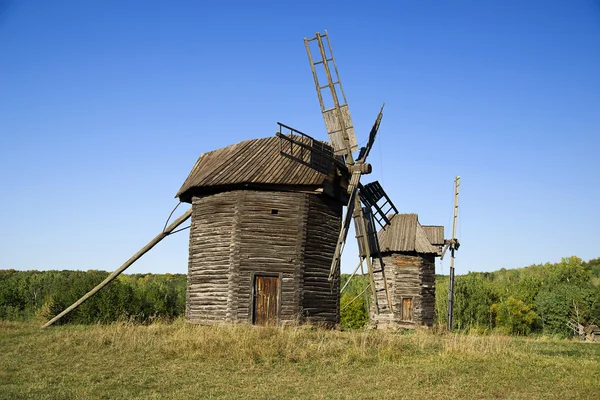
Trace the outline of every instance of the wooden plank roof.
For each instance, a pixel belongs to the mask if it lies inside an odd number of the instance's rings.
[[[444,245],[444,226],[427,226],[423,225],[422,227],[424,230],[431,244],[435,246],[438,245]]]
[[[310,164],[310,152],[304,151],[298,147],[296,156],[306,161],[304,164],[281,154],[279,138],[274,136],[270,137],[243,141],[233,145],[206,153],[201,155],[177,194],[181,201],[191,201],[191,193],[200,189],[237,186],[270,185],[322,187],[329,176],[305,164]]]
[[[431,244],[425,231],[418,221],[418,214],[395,214],[391,220],[391,225],[379,231],[378,236],[381,252],[414,252],[424,254],[438,254],[439,250]]]

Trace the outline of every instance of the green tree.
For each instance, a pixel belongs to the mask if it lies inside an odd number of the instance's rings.
[[[512,296],[510,296],[502,302],[494,304],[490,307],[490,311],[493,316],[498,327],[503,328],[510,334],[522,335],[526,335],[532,332],[535,328],[539,320],[538,316],[533,310],[533,304],[526,304],[521,300],[517,300]]]
[[[564,336],[569,336],[573,333],[567,325],[570,318],[577,318],[581,323],[586,324],[592,322],[597,318],[598,306],[600,292],[595,288],[590,286],[586,287],[569,283],[564,283],[553,287],[549,287],[538,295],[535,302],[536,309],[541,319],[542,327],[544,333],[553,334],[558,334]]]
[[[369,321],[369,317],[363,295],[358,297],[347,294],[343,294],[340,301],[340,306],[341,310],[340,317],[340,324],[342,329],[359,329],[364,327]]]
[[[491,275],[488,273],[470,273],[466,275],[455,277],[454,324],[457,329],[464,330],[468,330],[472,328],[484,328],[491,329],[494,323],[490,312],[490,307],[498,301],[499,296],[493,283],[490,279]]]

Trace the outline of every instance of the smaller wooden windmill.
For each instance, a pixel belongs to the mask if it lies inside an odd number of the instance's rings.
[[[394,216],[389,227],[379,231],[378,235],[381,261],[385,262],[387,279],[387,292],[392,300],[393,310],[385,310],[377,315],[371,306],[370,321],[371,328],[411,329],[421,326],[433,326],[435,314],[435,258],[444,256],[445,252],[450,248],[451,256],[448,318],[449,322],[448,329],[451,330],[452,324],[453,295],[454,287],[454,256],[459,247],[459,243],[456,237],[456,227],[458,212],[458,197],[460,178],[455,179],[454,218],[451,239],[444,239],[444,227],[421,225],[416,214],[399,214]],[[386,282],[381,279],[375,279],[376,288],[383,288]],[[380,261],[375,259],[375,269]]]
[[[375,313],[372,306],[370,312],[370,327],[378,329],[413,329],[420,326],[433,326],[435,314],[435,258],[440,256],[444,242],[444,226],[429,226],[421,225],[417,214],[396,214],[391,221],[391,226],[379,231],[380,258],[375,260],[375,269],[379,266],[381,259],[385,263],[387,283],[380,279],[376,279],[377,288],[383,288],[387,284],[393,307],[389,312]]]
[[[454,204],[453,213],[452,234],[452,238],[446,241],[442,253],[441,258],[442,260],[447,250],[450,249],[451,258],[450,263],[448,298],[448,316],[447,329],[452,332],[453,326],[454,293],[454,279],[455,269],[454,265],[455,259],[455,252],[461,246],[456,236],[456,231],[458,216],[458,206],[460,182],[460,176],[456,176],[454,183]]]
[[[389,215],[394,215],[399,212],[377,180],[364,185],[360,181],[362,175],[371,173],[372,167],[367,160],[376,138],[383,115],[382,107],[369,134],[367,145],[361,148],[356,158],[352,154],[359,149],[348,105],[336,64],[327,31],[323,34],[317,32],[315,37],[304,39],[322,114],[333,152],[328,158],[337,166],[337,173],[349,180],[347,189],[348,197],[347,208],[338,237],[329,273],[329,280],[333,286],[337,277],[339,277],[341,256],[352,220],[354,221],[359,250],[360,262],[355,271],[366,261],[375,310],[378,314],[380,309],[375,281],[378,274],[386,282],[384,265],[381,261],[377,270],[373,266],[373,257],[380,254],[375,223],[383,229],[391,224]],[[318,143],[315,139],[292,128],[282,125],[289,129],[289,134],[285,135],[281,133],[277,135],[281,140],[282,155],[295,159],[302,163],[302,159],[295,156],[299,151],[297,148],[305,149],[314,155],[310,158],[323,157],[322,152],[317,151],[312,143]],[[381,290],[387,293],[384,298],[388,309],[392,307],[386,283]]]

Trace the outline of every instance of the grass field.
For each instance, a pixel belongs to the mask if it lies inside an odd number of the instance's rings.
[[[247,398],[251,399],[336,398],[385,399],[428,397],[434,399],[479,398],[526,399],[556,399],[597,398],[600,392],[600,344],[579,343],[563,340],[517,338],[501,336],[469,336],[457,334],[436,335],[430,332],[416,332],[408,334],[379,332],[338,332],[306,327],[282,328],[260,328],[243,326],[209,327],[193,326],[177,320],[174,324],[135,325],[126,323],[101,326],[65,326],[40,330],[38,325],[0,322],[0,399],[85,399],[89,398],[124,399]]]

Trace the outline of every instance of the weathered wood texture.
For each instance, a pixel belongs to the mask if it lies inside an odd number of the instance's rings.
[[[331,206],[336,203],[327,196],[302,193],[246,190],[239,190],[193,198],[192,224],[190,232],[188,288],[186,315],[189,322],[205,324],[234,323],[252,323],[253,317],[255,275],[279,277],[279,302],[277,319],[279,323],[294,323],[301,320],[303,307],[312,311],[307,316],[336,323],[339,317],[337,290],[330,292],[327,279],[328,271],[336,238],[324,231],[337,223],[338,230],[341,217],[341,206]]]
[[[382,252],[416,252],[420,254],[437,254],[439,249],[434,246],[432,246],[425,231],[418,221],[418,214],[395,214],[391,220],[391,225],[386,228],[379,231],[378,238]]]
[[[237,217],[237,196],[233,193],[221,193],[216,195],[193,199],[192,206],[192,219],[190,231],[186,317],[189,321],[201,321],[206,324],[214,324],[233,320],[228,306],[229,290],[229,277],[232,272],[230,266],[231,250],[234,221]]]
[[[378,292],[378,301],[383,312],[376,314],[372,306],[371,312],[371,323],[379,329],[384,328],[406,328],[411,329],[417,326],[433,326],[435,311],[435,255],[391,253],[385,253],[383,257],[388,285],[392,299],[393,314],[386,309],[385,291]],[[404,299],[412,299],[413,315],[413,321],[404,320],[402,316],[408,314],[402,307],[411,302],[403,302]],[[383,282],[380,274],[375,275],[377,288],[383,288]],[[376,269],[380,268],[378,259],[374,264]]]
[[[256,275],[254,280],[255,300],[253,313],[253,322],[258,325],[269,325],[277,323],[277,319],[279,307],[279,277],[273,276],[268,276]]]
[[[308,217],[306,227],[304,259],[303,300],[302,299],[303,315],[313,322],[331,324],[337,324],[339,320],[339,276],[340,270],[336,271],[336,275],[332,284],[328,280],[331,262],[334,254],[341,223],[342,205],[324,196],[306,195],[308,200]]]
[[[246,321],[251,322],[253,273],[264,273],[279,274],[281,281],[281,291],[279,315],[279,322],[297,320],[299,312],[300,285],[302,270],[302,245],[305,228],[305,194],[286,192],[237,191],[238,203],[239,216],[235,229],[236,235],[233,247],[236,254],[232,264],[234,274],[230,276],[230,289],[237,314],[237,321]]]
[[[298,189],[303,188],[308,189],[323,188],[331,178],[328,173],[323,173],[291,158],[282,156],[279,137],[272,137],[243,141],[230,146],[209,152],[201,155],[184,183],[176,195],[181,201],[188,202],[195,195],[216,191],[220,188],[245,185],[254,186],[258,185],[265,186],[289,185]],[[331,173],[333,173],[333,163],[330,162]],[[310,152],[305,152],[308,157]]]

